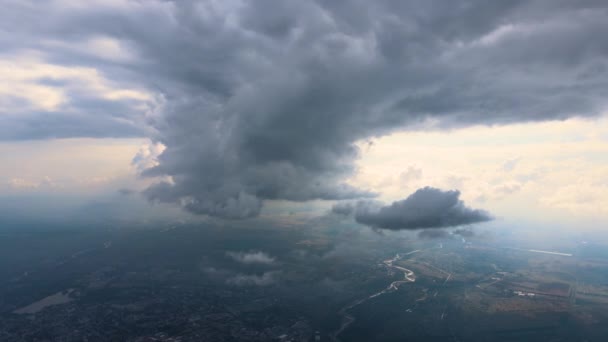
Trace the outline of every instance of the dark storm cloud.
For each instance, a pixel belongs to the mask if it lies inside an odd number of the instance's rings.
[[[101,136],[98,127],[108,136],[138,134],[147,135],[166,146],[158,165],[145,171],[146,176],[170,176],[172,180],[152,186],[144,193],[152,200],[179,203],[192,212],[230,218],[244,218],[258,215],[265,199],[304,201],[312,199],[342,199],[371,197],[375,194],[343,184],[343,180],[355,171],[353,164],[359,153],[354,142],[401,130],[434,129],[560,119],[576,116],[593,116],[606,109],[608,86],[608,4],[604,1],[385,1],[195,1],[127,1],[117,4],[75,5],[63,0],[49,3],[9,1],[0,15],[2,54],[7,55],[21,49],[44,50],[47,60],[64,65],[92,65],[118,84],[141,85],[159,98],[151,113],[130,113],[120,120],[109,114],[113,122],[124,123],[122,128],[94,124],[100,115],[85,115],[86,109],[77,106],[78,120],[65,116],[53,129],[53,137],[74,136],[74,126],[82,127],[81,135]],[[76,49],[43,49],[44,41],[79,42],[98,36],[110,37],[125,44],[134,52],[135,60],[109,61]],[[50,133],[24,130],[7,138],[47,138]],[[467,211],[448,216],[452,223],[467,222]],[[4,119],[9,126],[24,127],[18,116]],[[376,224],[400,225],[379,217],[368,216]],[[133,130],[132,124],[146,122],[145,129]],[[422,219],[404,225],[438,223]],[[443,195],[440,200],[455,199],[453,195]]]
[[[445,191],[430,187],[426,187],[418,190],[403,200],[394,202],[390,205],[376,208],[365,205],[357,205],[355,213],[355,221],[376,228],[396,230],[407,229],[440,228],[467,225],[491,220],[490,215],[484,211],[466,207],[463,201],[459,199],[460,192],[455,190]]]
[[[338,202],[334,204],[331,208],[331,214],[347,217],[354,216],[359,212],[377,211],[385,205],[381,202],[376,200],[358,200],[356,201],[350,201]]]

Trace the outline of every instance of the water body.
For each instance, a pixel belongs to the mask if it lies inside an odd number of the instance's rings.
[[[405,256],[416,253],[422,250],[415,250],[404,254],[397,254],[391,259],[384,260],[383,262],[386,267],[400,271],[404,273],[404,279],[395,281],[391,283],[383,290],[362,298],[347,306],[341,309],[339,313],[342,317],[342,322],[338,330],[335,331],[331,336],[333,341],[339,341],[339,335],[351,325],[356,320],[349,312],[349,311],[365,302],[369,300],[390,292],[396,291],[401,284],[415,282],[415,275],[413,271],[400,266],[394,265],[395,262],[401,259]]]
[[[44,308],[56,305],[64,304],[72,301],[74,298],[70,297],[70,294],[75,290],[71,289],[66,290],[68,291],[62,291],[46,297],[40,300],[21,308],[14,311],[15,314],[34,314],[44,309]]]

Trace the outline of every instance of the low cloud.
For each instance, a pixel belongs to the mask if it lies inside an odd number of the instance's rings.
[[[274,264],[277,260],[264,252],[258,251],[252,251],[250,252],[227,252],[226,255],[236,261],[240,263],[247,264]]]
[[[242,286],[267,286],[273,284],[277,282],[278,271],[268,271],[270,272],[265,272],[261,275],[253,275],[239,274],[228,279],[226,282],[231,285]]]
[[[465,228],[459,228],[453,231],[452,230],[452,234],[461,236],[462,237],[466,238],[473,237],[475,234],[473,230]]]
[[[347,203],[337,203],[332,206],[331,212],[334,214],[346,216],[350,216],[353,212],[355,210],[355,206],[351,203],[345,202]]]
[[[418,190],[403,200],[394,202],[387,206],[381,206],[378,202],[370,201],[360,201],[354,204],[338,204],[332,208],[332,213],[347,215],[354,213],[356,222],[376,228],[395,230],[454,227],[489,221],[492,219],[489,213],[483,210],[469,208],[459,198],[460,192],[456,190],[444,191],[429,186]]]
[[[10,180],[9,179],[8,184],[9,186],[16,189],[34,189],[39,187],[39,183],[27,180],[20,178],[14,178]]]
[[[457,239],[468,238],[475,236],[473,230],[466,228],[458,228],[453,230],[437,229],[428,229],[422,230],[417,234],[418,238],[423,239],[452,239],[459,238]]]
[[[445,238],[450,237],[450,235],[447,231],[443,230],[422,230],[417,236],[422,239],[432,239]]]

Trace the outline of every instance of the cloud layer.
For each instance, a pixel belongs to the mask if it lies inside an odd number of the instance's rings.
[[[354,214],[355,220],[359,223],[378,228],[394,230],[411,229],[438,228],[461,226],[488,221],[492,219],[488,213],[482,210],[468,208],[459,198],[460,192],[455,190],[445,191],[430,187],[426,187],[418,190],[403,200],[394,202],[387,206],[382,206],[375,202],[361,201],[355,204],[340,204],[333,206],[332,211],[337,214],[348,215]]]
[[[166,147],[158,157],[158,164],[143,171],[145,176],[169,178],[144,192],[152,200],[177,203],[192,212],[227,218],[245,218],[258,215],[265,199],[300,201],[315,199],[335,200],[375,196],[373,192],[350,186],[343,181],[356,171],[352,163],[360,153],[353,143],[399,130],[440,129],[482,124],[489,125],[596,115],[606,109],[608,86],[608,21],[606,1],[523,1],[503,2],[471,1],[280,1],[145,1],[114,1],[82,6],[70,1],[30,2],[9,0],[0,15],[0,53],[4,59],[16,61],[27,54],[40,73],[15,79],[21,88],[52,94],[57,101],[45,102],[0,88],[3,114],[0,118],[0,139],[27,139],[84,136],[147,136]],[[370,214],[363,219],[377,225],[399,224]],[[421,218],[404,225],[436,225]],[[459,195],[449,194],[438,198],[451,204]],[[439,222],[456,222],[458,216],[450,216]],[[383,212],[393,218],[391,206]]]

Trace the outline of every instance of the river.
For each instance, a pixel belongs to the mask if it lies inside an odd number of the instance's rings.
[[[390,292],[396,291],[401,284],[415,282],[415,276],[414,272],[403,267],[394,265],[395,262],[401,259],[405,256],[416,253],[422,250],[415,250],[404,254],[397,253],[392,259],[383,260],[383,264],[388,268],[395,269],[404,273],[404,278],[401,280],[394,281],[384,289],[368,296],[360,299],[349,305],[341,309],[339,313],[342,317],[342,321],[340,327],[331,335],[332,341],[340,341],[339,335],[351,325],[356,319],[348,312],[352,309],[360,305],[366,301]]]

